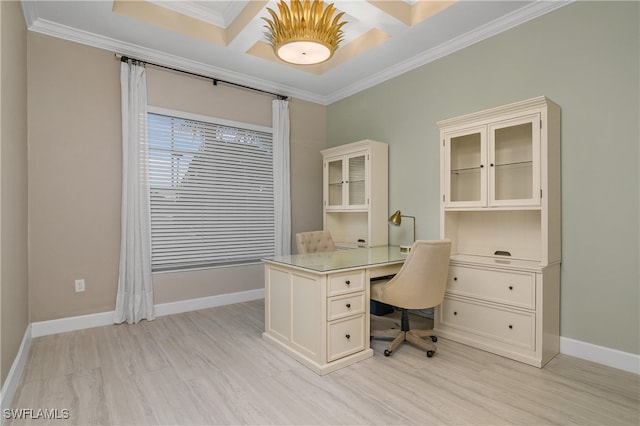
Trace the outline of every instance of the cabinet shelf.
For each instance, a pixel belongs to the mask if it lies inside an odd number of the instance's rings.
[[[511,167],[526,166],[530,166],[534,165],[532,159],[527,161],[512,162],[500,164],[495,164],[495,167],[500,168]]]
[[[477,172],[481,170],[482,166],[477,166],[475,167],[470,167],[466,168],[454,169],[451,170],[451,174],[457,174],[473,172]]]
[[[342,185],[346,183],[356,184],[359,183],[363,183],[367,181],[364,179],[353,179],[348,181],[342,182],[333,182],[329,183],[330,186],[335,185]]]
[[[533,166],[533,160],[526,160],[528,161],[508,162],[510,163],[495,164],[495,168],[499,168],[515,167],[522,166]],[[472,172],[477,172],[481,170],[484,166],[473,166],[475,167],[470,167],[454,169],[451,169],[451,174],[456,174]]]

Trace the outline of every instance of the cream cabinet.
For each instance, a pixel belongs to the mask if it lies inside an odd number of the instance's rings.
[[[361,141],[323,150],[323,211],[324,229],[329,230],[338,246],[349,247],[386,245],[388,241],[388,147],[385,143],[369,140]]]
[[[559,303],[561,248],[560,181],[560,108],[544,96],[528,100],[438,122],[441,138],[441,237],[452,240],[449,280],[444,302],[436,311],[435,326],[441,336],[540,367],[559,352]]]
[[[318,374],[326,374],[374,356],[369,345],[370,291],[370,279],[378,277],[384,277],[398,272],[406,259],[406,253],[402,253],[397,245],[327,252],[280,256],[263,259],[265,266],[265,329],[263,337]]]
[[[330,277],[326,307],[327,311],[327,362],[331,362],[352,354],[363,351],[369,344],[365,345],[365,328],[365,301],[366,297],[365,290],[365,277],[364,270],[337,275]]]
[[[324,275],[320,275],[292,269],[280,265],[266,264],[266,289],[267,309],[265,329],[265,335],[285,347],[307,366],[322,375],[371,356],[371,351],[368,344],[368,331],[365,277],[365,270]]]

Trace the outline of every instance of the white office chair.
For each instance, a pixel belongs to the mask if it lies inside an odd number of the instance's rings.
[[[320,231],[315,231],[299,233],[296,234],[297,250],[299,254],[336,251],[335,243],[332,238],[331,233],[327,230]]]
[[[391,355],[397,346],[406,341],[414,344],[426,352],[427,357],[432,357],[437,349],[433,342],[438,341],[432,329],[428,330],[414,330],[410,329],[408,309],[428,309],[439,305],[443,302],[448,274],[451,245],[450,240],[417,240],[413,245],[404,264],[398,273],[391,279],[371,283],[371,299],[394,306],[401,311],[401,328],[388,330],[371,330],[371,337],[393,338],[393,340],[384,351],[385,356]],[[429,337],[431,341],[424,339]]]

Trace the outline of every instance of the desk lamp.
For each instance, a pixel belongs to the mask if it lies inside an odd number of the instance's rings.
[[[415,217],[413,216],[402,215],[399,209],[389,217],[389,224],[396,226],[400,226],[402,222],[402,217],[407,217],[413,219],[413,237],[412,244],[416,239],[416,228]],[[407,246],[400,245],[400,251],[404,253],[408,253],[411,249],[411,245]]]

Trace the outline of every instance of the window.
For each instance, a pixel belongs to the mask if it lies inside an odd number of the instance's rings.
[[[240,264],[256,262],[262,257],[275,255],[272,129],[149,107],[148,118],[149,163],[152,253],[152,268],[153,272]]]

